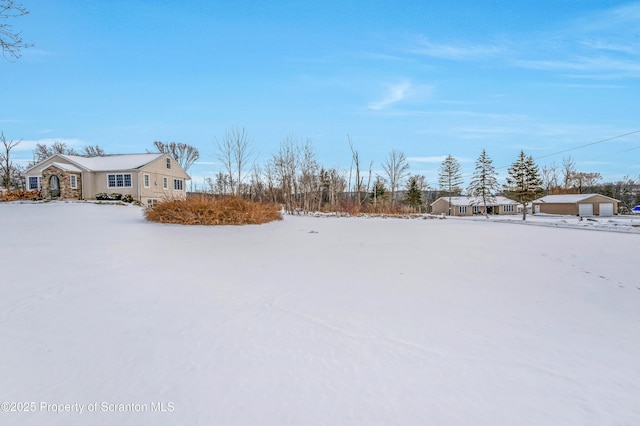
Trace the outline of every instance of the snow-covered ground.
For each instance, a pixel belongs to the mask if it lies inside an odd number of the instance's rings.
[[[0,396],[2,425],[576,425],[637,424],[640,417],[640,274],[637,267],[639,235],[627,232],[594,232],[550,226],[520,226],[495,220],[467,220],[287,217],[282,221],[259,226],[191,227],[146,223],[138,207],[54,202],[43,204],[0,204]],[[547,218],[546,224],[574,218]]]
[[[527,215],[526,220],[522,221],[522,214],[503,216],[491,216],[489,220],[504,222],[508,222],[529,225],[544,226],[566,228],[573,228],[593,230],[601,230],[611,232],[636,233],[640,235],[640,215],[620,215],[609,217],[590,217],[566,216],[543,214]],[[475,220],[487,220],[483,215],[471,218]]]

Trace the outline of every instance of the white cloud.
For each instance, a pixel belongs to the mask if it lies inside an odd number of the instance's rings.
[[[576,22],[576,27],[581,31],[592,32],[614,30],[618,33],[627,31],[635,34],[638,22],[640,24],[640,2],[630,4],[619,6],[590,15]]]
[[[503,48],[493,45],[483,44],[457,43],[459,44],[449,43],[450,44],[432,42],[424,37],[416,37],[413,41],[413,45],[406,50],[409,52],[415,54],[429,56],[443,59],[458,60],[465,60],[480,59],[488,57],[494,57],[503,52]]]
[[[368,108],[371,110],[378,111],[383,110],[397,103],[407,101],[419,101],[429,97],[433,90],[433,86],[423,85],[413,85],[409,80],[389,86],[385,94],[381,100],[368,103]]]
[[[381,110],[403,100],[406,96],[412,85],[408,82],[404,82],[399,84],[393,85],[389,88],[386,94],[383,99],[378,101],[369,103],[368,108],[374,110]]]
[[[583,41],[582,44],[584,46],[592,49],[606,51],[623,53],[630,54],[638,54],[638,49],[634,47],[626,45],[620,44],[599,40],[594,41]]]
[[[521,68],[552,72],[561,72],[566,77],[575,78],[609,80],[640,77],[640,66],[639,61],[640,47],[637,42],[637,28],[640,23],[640,3],[635,3],[630,5],[603,10],[586,15],[567,23],[553,33],[543,33],[536,36],[538,42],[521,45],[519,50],[522,54],[520,59],[513,61],[514,65]]]
[[[609,75],[615,75],[640,76],[640,64],[636,61],[620,59],[615,59],[607,56],[589,57],[582,56],[567,60],[522,60],[516,61],[516,65],[523,68],[550,71],[563,71],[593,73],[606,73]]]

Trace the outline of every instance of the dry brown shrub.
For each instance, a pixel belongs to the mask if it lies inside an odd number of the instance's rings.
[[[247,201],[240,197],[233,197],[215,198],[204,196],[190,197],[185,200],[168,200],[160,202],[154,206],[145,209],[145,216],[147,220],[164,223],[195,225],[233,225],[260,224],[282,219],[279,205],[270,203],[263,203]]]
[[[322,212],[336,212],[345,213],[352,216],[367,215],[374,215],[401,216],[419,214],[417,210],[399,201],[393,204],[388,201],[380,201],[375,204],[369,201],[361,203],[358,203],[354,198],[342,198],[339,202],[333,209],[329,208],[323,208]]]
[[[40,195],[39,191],[35,190],[28,191],[26,190],[13,190],[7,191],[0,192],[0,201],[6,201],[6,202],[22,200],[29,200],[34,201],[42,199],[41,195]]]

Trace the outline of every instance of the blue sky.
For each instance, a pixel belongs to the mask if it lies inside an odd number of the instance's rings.
[[[71,146],[100,145],[110,154],[146,152],[155,140],[184,142],[198,147],[202,159],[189,170],[197,186],[220,169],[215,158],[215,143],[232,127],[245,127],[258,154],[258,163],[267,161],[286,137],[311,141],[322,164],[348,171],[352,160],[346,135],[350,136],[366,168],[372,160],[374,173],[382,170],[381,165],[391,149],[401,150],[411,161],[411,172],[423,174],[434,187],[440,162],[449,153],[460,160],[466,177],[472,174],[475,160],[484,147],[503,177],[521,149],[533,156],[541,167],[570,155],[581,172],[600,172],[607,181],[640,176],[640,133],[564,152],[589,143],[640,130],[640,2],[582,1],[306,1],[20,0],[32,14],[12,21],[27,42],[36,43],[16,62],[0,61],[3,101],[0,106],[0,128],[8,139],[24,139],[14,153],[16,160],[28,161],[35,144],[63,141]]]

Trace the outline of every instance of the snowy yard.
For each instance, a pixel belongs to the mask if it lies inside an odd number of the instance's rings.
[[[238,227],[190,227],[146,223],[138,207],[55,202],[44,204],[0,204],[0,403],[0,425],[578,425],[637,424],[640,414],[640,288],[638,227],[626,226],[627,232],[597,232],[559,227],[577,219],[547,219],[546,226],[525,226],[493,220],[448,220],[291,217],[267,225]]]

